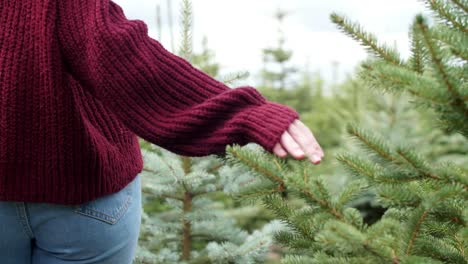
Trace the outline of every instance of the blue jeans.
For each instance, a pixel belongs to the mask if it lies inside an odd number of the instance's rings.
[[[82,264],[128,264],[132,263],[136,251],[141,221],[141,178],[140,173],[129,185],[117,192],[77,206],[51,204],[47,203],[0,202],[0,263],[5,264],[63,264],[67,263]]]

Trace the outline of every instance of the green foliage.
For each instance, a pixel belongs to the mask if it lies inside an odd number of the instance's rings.
[[[424,2],[425,3],[441,22],[458,31],[464,33],[468,33],[468,19],[467,15],[468,11],[467,9],[468,3],[463,0],[453,0],[449,1],[437,0],[429,0]]]
[[[281,263],[467,263],[468,242],[468,160],[465,152],[461,153],[461,160],[458,164],[450,161],[437,162],[430,144],[440,146],[437,140],[429,141],[388,137],[389,133],[377,133],[375,129],[348,124],[346,129],[349,136],[354,140],[357,151],[338,154],[336,158],[351,177],[350,183],[339,189],[334,189],[308,160],[282,159],[272,154],[259,151],[253,152],[237,145],[227,147],[226,162],[258,176],[241,190],[240,197],[252,200],[259,200],[285,224],[287,228],[277,232],[274,239],[290,250]],[[340,28],[370,50],[374,56],[363,63],[359,75],[363,82],[378,91],[394,93],[399,96],[394,98],[400,100],[410,97],[412,105],[417,107],[423,114],[418,116],[428,118],[437,115],[442,132],[459,143],[458,151],[466,150],[468,131],[467,80],[468,76],[466,56],[466,20],[468,16],[466,1],[425,1],[430,9],[437,14],[440,22],[432,27],[422,15],[417,15],[411,28],[412,54],[408,60],[401,59],[397,51],[378,42],[374,35],[366,32],[356,23],[336,14],[331,14],[331,19]],[[372,223],[366,222],[361,212],[352,206],[354,202],[370,192],[374,202],[385,209],[381,218]],[[426,130],[427,138],[433,138],[432,132]],[[443,135],[438,134],[437,139],[448,139]]]
[[[346,18],[336,13],[332,13],[330,16],[333,23],[339,25],[337,26],[354,39],[360,42],[368,51],[381,58],[395,65],[401,65],[403,64],[399,54],[395,49],[387,46],[378,42],[376,36],[373,34],[365,31],[358,23],[354,23],[350,21]]]
[[[281,230],[282,224],[274,221],[249,234],[237,226],[235,220],[228,214],[224,204],[213,199],[211,193],[222,192],[228,194],[237,192],[238,188],[246,181],[250,181],[252,176],[248,173],[239,175],[236,169],[224,165],[214,154],[206,157],[182,157],[156,146],[152,146],[150,150],[143,150],[144,161],[146,165],[143,173],[143,198],[145,206],[152,203],[159,205],[158,209],[163,206],[162,210],[154,211],[145,210],[143,214],[142,229],[136,263],[255,263],[264,260],[268,247],[271,243],[271,230]]]
[[[421,261],[463,263],[467,247],[466,240],[468,174],[465,170],[452,164],[433,164],[425,160],[407,147],[394,147],[369,132],[350,127],[349,132],[366,150],[368,158],[361,158],[362,154],[342,154],[337,159],[357,178],[338,193],[333,193],[321,176],[314,175],[312,166],[309,161],[283,160],[266,152],[253,152],[237,146],[228,146],[226,161],[261,176],[248,184],[255,186],[256,196],[249,188],[245,188],[249,199],[261,199],[265,206],[274,212],[277,218],[284,222],[288,229],[276,233],[275,240],[291,248],[290,254],[297,255],[298,259],[289,256],[283,263],[301,263],[299,259],[303,258],[312,263],[326,263],[333,260],[337,263],[414,263]],[[377,202],[388,209],[383,217],[373,225],[367,225],[359,211],[349,206],[351,202],[363,194],[369,188],[376,192]],[[304,202],[299,206],[294,206],[281,195],[287,191],[288,197],[299,198]],[[432,250],[436,242],[439,246]],[[242,191],[239,196],[244,197]]]
[[[466,61],[467,51],[466,13],[460,15],[460,10],[451,12],[464,26],[464,30],[454,25],[454,20],[448,17],[448,12],[442,12],[452,5],[449,1],[425,1],[438,16],[451,26],[445,26],[440,24],[431,28],[423,15],[417,15],[411,28],[412,44],[412,55],[407,62],[403,61],[396,52],[391,49],[379,44],[372,34],[364,32],[358,24],[349,22],[347,18],[336,14],[331,14],[331,19],[341,29],[359,41],[378,57],[362,64],[360,75],[371,87],[388,91],[402,93],[410,93],[420,106],[432,109],[438,113],[440,125],[451,131],[459,132],[466,137],[468,133],[468,105],[468,89],[466,79],[467,65]]]
[[[179,55],[189,61],[191,61],[192,53],[192,34],[191,36],[192,28],[192,22],[193,24],[192,17],[193,17],[192,13],[191,0],[183,0],[181,10],[181,22],[182,30],[181,35],[182,41],[179,48]]]

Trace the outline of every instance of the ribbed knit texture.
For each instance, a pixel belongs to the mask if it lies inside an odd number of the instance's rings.
[[[121,7],[109,0],[1,0],[0,5],[0,201],[44,202],[62,204],[79,204],[119,190],[127,185],[144,167],[137,136],[175,153],[188,156],[199,156],[224,153],[226,145],[234,143],[244,145],[250,142],[258,143],[270,152],[290,123],[300,116],[289,106],[266,100],[255,88],[249,86],[230,88],[197,69],[182,58],[169,52],[157,41],[148,36],[146,24],[140,20],[128,20]]]

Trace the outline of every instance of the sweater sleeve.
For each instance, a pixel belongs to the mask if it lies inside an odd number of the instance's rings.
[[[148,36],[147,26],[142,20],[128,20],[121,7],[111,0],[57,0],[57,15],[56,26],[59,44],[65,65],[70,73],[95,97],[106,105],[135,134],[148,141],[180,155],[197,156],[223,153],[227,144],[236,143],[242,145],[252,142],[259,144],[270,153],[283,133],[295,119],[299,118],[299,114],[291,107],[267,100],[254,88],[250,86],[231,88],[195,68],[186,60],[168,51],[157,41]]]

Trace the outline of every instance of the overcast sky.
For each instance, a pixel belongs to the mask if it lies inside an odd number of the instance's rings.
[[[201,41],[204,34],[208,37],[208,47],[216,51],[216,61],[220,63],[223,73],[246,70],[252,74],[245,82],[250,85],[258,84],[258,73],[262,65],[262,48],[277,44],[277,22],[274,18],[274,13],[279,7],[291,13],[284,20],[283,27],[286,37],[286,47],[294,52],[292,63],[301,68],[308,64],[311,71],[319,71],[330,83],[332,74],[332,62],[339,62],[339,74],[341,80],[347,73],[351,73],[358,62],[366,57],[366,52],[357,42],[338,30],[329,20],[329,14],[334,11],[347,15],[350,19],[359,21],[367,30],[373,32],[383,41],[391,45],[397,45],[403,57],[408,56],[408,28],[415,14],[422,11],[427,12],[420,0],[413,0],[267,0],[192,0],[194,20],[193,36],[195,52],[201,51]],[[124,9],[126,16],[130,19],[141,19],[147,23],[150,36],[158,40],[170,51],[170,43],[168,29],[167,0],[113,0]],[[180,0],[172,0],[175,42],[179,43]],[[163,35],[160,40],[156,34],[155,16],[157,3],[161,6]]]

